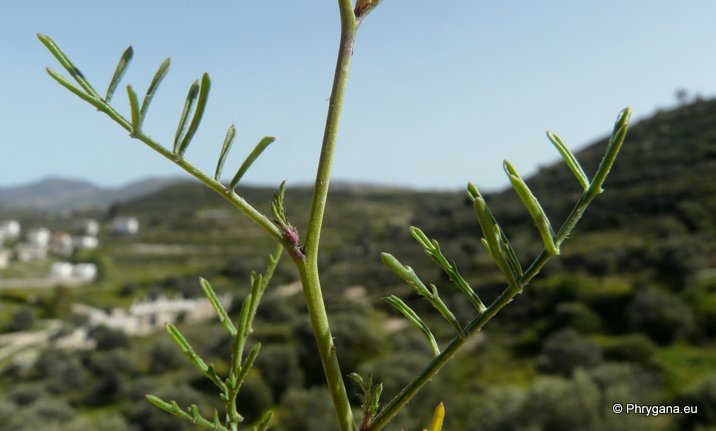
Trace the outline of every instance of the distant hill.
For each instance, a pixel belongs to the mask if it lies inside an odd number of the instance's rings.
[[[10,187],[0,187],[0,208],[25,209],[59,212],[81,209],[104,209],[113,202],[131,200],[157,191],[172,184],[185,181],[177,178],[148,178],[133,182],[121,187],[111,188],[99,187],[87,181],[57,177],[48,177],[39,181],[23,185]]]

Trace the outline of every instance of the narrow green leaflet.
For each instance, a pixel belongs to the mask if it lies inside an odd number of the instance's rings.
[[[274,217],[275,221],[282,227],[288,226],[288,222],[285,214],[284,201],[285,191],[285,187],[286,181],[284,180],[280,185],[278,190],[274,192],[272,200],[272,210]]]
[[[251,294],[249,294],[242,304],[237,331],[232,347],[231,375],[229,379],[235,384],[237,376],[241,369],[242,358],[246,341],[246,329],[249,324]]]
[[[163,61],[155,74],[145,95],[140,111],[140,116],[142,123],[146,116],[147,111],[152,100],[161,82],[164,78],[168,72],[171,61],[169,57]]]
[[[237,330],[231,320],[220,301],[213,290],[209,282],[205,278],[200,278],[200,283],[205,295],[210,302],[222,324],[232,336],[236,336]]]
[[[141,129],[141,119],[139,109],[139,105],[137,96],[131,85],[127,85],[127,90],[130,106],[131,114],[132,134],[138,134]]]
[[[241,386],[253,365],[255,360],[259,353],[261,348],[261,343],[256,343],[249,352],[246,360],[237,375],[236,380],[234,383],[234,390],[238,391],[239,387]]]
[[[464,331],[462,327],[455,316],[443,301],[439,295],[437,287],[433,284],[430,284],[432,293],[430,301],[432,305],[433,305],[455,330],[458,335],[462,338],[466,337]]]
[[[478,192],[477,197],[474,201],[474,208],[487,245],[488,250],[499,268],[508,280],[511,285],[516,285],[517,281],[517,276],[510,267],[507,262],[503,251],[503,247],[500,246],[501,236],[499,227],[496,225],[482,196]]]
[[[184,412],[174,400],[169,403],[164,401],[160,398],[153,395],[145,395],[146,399],[154,406],[171,414],[206,429],[217,431],[229,431],[217,420],[219,415],[215,415],[214,420],[210,421],[203,417],[200,413],[197,406],[193,404]]]
[[[252,151],[246,158],[235,175],[231,181],[229,188],[234,189],[238,184],[243,176],[253,163],[259,156],[271,143],[275,142],[275,137],[265,137],[259,141]]]
[[[256,431],[266,431],[268,428],[269,423],[272,417],[273,413],[272,411],[268,411],[263,414],[263,415],[256,426],[253,429]]]
[[[90,96],[97,100],[101,100],[101,97],[90,84],[86,79],[82,73],[69,59],[54,41],[48,36],[37,33],[38,39],[42,42],[65,69],[85,91]]]
[[[555,147],[561,155],[570,169],[573,173],[584,190],[587,190],[589,186],[589,180],[576,158],[570,150],[564,143],[560,137],[555,133],[547,130],[547,137]]]
[[[383,299],[403,315],[417,328],[421,331],[427,340],[431,347],[435,356],[440,355],[440,350],[435,338],[429,328],[415,312],[397,296],[392,295]]]
[[[180,144],[178,153],[180,156],[184,154],[195,134],[201,121],[206,105],[211,85],[211,82],[208,74],[204,73],[202,76],[196,107],[192,120]]]
[[[432,292],[426,287],[411,267],[405,266],[389,253],[382,253],[381,258],[384,264],[409,285],[414,288],[417,293],[427,299],[454,328],[461,337],[465,335],[459,323],[452,312],[448,308],[441,299],[435,286],[431,284]]]
[[[227,131],[227,132],[220,154],[217,164],[214,177],[215,181],[220,181],[222,172],[226,157],[227,157],[232,144],[234,139],[236,130],[234,125],[232,124]]]
[[[557,244],[555,243],[554,232],[547,216],[536,198],[529,188],[519,175],[515,168],[506,159],[502,165],[513,187],[523,204],[527,209],[529,213],[536,225],[545,246],[545,250],[551,255],[559,255],[559,249]]]
[[[64,77],[54,70],[48,67],[46,70],[49,75],[56,81],[61,85],[77,96],[94,106],[95,108],[100,109],[102,108],[102,102],[92,97],[76,87]]]
[[[226,387],[223,381],[218,376],[213,367],[206,364],[203,360],[194,350],[178,329],[173,324],[167,324],[166,327],[167,331],[180,349],[200,371],[204,375],[208,378],[218,387],[223,391],[225,391]]]
[[[198,95],[200,87],[199,80],[193,82],[189,89],[185,103],[175,135],[173,150],[175,154],[181,155],[180,151],[187,124],[188,117],[192,110]]]
[[[627,133],[628,125],[631,114],[631,109],[627,107],[619,113],[606,151],[595,174],[591,184],[590,183],[589,191],[592,196],[603,192],[602,186],[615,160]]]
[[[130,45],[123,53],[118,63],[114,73],[108,87],[104,101],[109,104],[118,85],[125,73],[130,63],[133,56],[133,49]]]
[[[429,255],[443,270],[450,278],[453,283],[465,294],[476,309],[481,314],[486,308],[478,296],[464,278],[460,274],[454,261],[448,262],[442,253],[439,244],[436,240],[431,240],[426,236],[422,230],[414,226],[410,227],[411,234],[424,249],[427,255]]]
[[[431,299],[431,293],[415,273],[411,267],[403,265],[399,260],[389,253],[381,253],[381,259],[383,263],[404,281],[416,290],[417,293],[427,299]]]

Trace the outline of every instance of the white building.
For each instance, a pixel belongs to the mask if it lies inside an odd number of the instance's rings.
[[[72,244],[74,248],[79,249],[94,249],[98,247],[99,241],[97,237],[93,236],[72,236]]]
[[[93,219],[80,219],[75,222],[73,226],[73,230],[80,235],[95,236],[99,233],[100,227],[99,223]]]
[[[73,350],[92,350],[96,348],[96,341],[89,336],[88,329],[85,327],[74,328],[72,332],[62,337],[55,340],[55,346],[62,349]]]
[[[49,230],[45,228],[35,228],[28,230],[26,238],[27,242],[33,245],[40,247],[47,247],[49,244],[51,238],[51,234]]]
[[[43,246],[39,246],[35,244],[31,243],[21,243],[16,245],[15,250],[16,255],[18,260],[22,262],[38,261],[46,259],[47,255],[47,247]]]
[[[61,281],[88,282],[94,280],[97,275],[97,268],[95,264],[87,263],[74,264],[67,262],[55,262],[50,268],[50,278]]]
[[[75,279],[83,281],[90,281],[94,280],[97,275],[97,266],[92,263],[82,263],[74,265],[72,269],[72,275]]]
[[[49,251],[55,255],[66,256],[70,256],[74,250],[73,245],[72,237],[65,232],[59,231],[54,231],[49,246]]]
[[[73,266],[70,262],[56,262],[51,265],[50,270],[50,277],[57,280],[68,280],[72,278]]]
[[[14,238],[19,237],[21,231],[21,227],[20,223],[16,220],[0,220],[0,233],[2,233],[5,238]]]
[[[11,254],[10,250],[0,249],[0,269],[6,268],[9,264],[11,256]]]
[[[139,233],[139,222],[137,218],[133,217],[118,217],[114,219],[113,218],[111,230],[113,234],[128,235],[133,235]]]
[[[129,309],[115,308],[109,313],[103,310],[81,304],[73,304],[73,312],[88,316],[88,323],[92,326],[104,325],[108,327],[120,330],[129,335],[146,335],[161,329],[168,323],[174,323],[181,319],[185,322],[196,322],[215,317],[215,312],[210,302],[205,298],[182,299],[184,298],[171,299],[160,297],[155,300],[148,300],[133,304]],[[232,300],[231,295],[226,295],[220,298],[222,305],[226,308],[230,307]]]

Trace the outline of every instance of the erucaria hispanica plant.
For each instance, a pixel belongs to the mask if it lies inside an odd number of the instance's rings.
[[[221,323],[233,338],[231,359],[227,376],[220,376],[214,366],[205,362],[174,325],[166,326],[170,336],[201,373],[215,385],[225,406],[225,412],[206,419],[195,404],[187,407],[148,394],[147,400],[158,408],[203,428],[218,431],[238,431],[244,423],[237,404],[237,395],[262,346],[257,342],[246,355],[245,348],[260,301],[284,248],[288,252],[299,273],[306,304],[328,387],[341,431],[372,431],[382,429],[459,350],[479,330],[522,291],[552,257],[559,254],[560,248],[594,198],[603,192],[602,186],[617,156],[626,134],[630,111],[628,107],[619,114],[602,161],[590,180],[572,153],[556,134],[548,132],[547,137],[557,149],[583,189],[571,212],[558,229],[554,229],[537,199],[512,165],[505,160],[504,169],[514,189],[535,223],[545,247],[528,266],[523,266],[476,186],[469,182],[467,190],[483,234],[482,244],[506,280],[505,290],[487,306],[459,272],[455,262],[444,255],[438,243],[416,227],[409,228],[412,236],[474,306],[474,318],[467,323],[459,321],[440,296],[437,285],[424,283],[413,269],[386,252],[381,255],[383,263],[434,307],[455,331],[454,337],[442,348],[426,323],[404,302],[395,295],[384,299],[424,335],[435,356],[398,394],[381,407],[382,385],[353,373],[348,376],[360,386],[363,415],[359,422],[354,419],[341,370],[322,295],[318,267],[319,244],[333,157],[356,34],[365,17],[377,6],[381,0],[338,0],[341,25],[339,50],[308,223],[302,240],[297,229],[288,220],[284,205],[285,181],[274,195],[271,215],[263,214],[237,193],[237,185],[257,157],[274,141],[273,137],[264,137],[249,154],[228,184],[221,182],[224,163],[234,138],[235,128],[230,125],[212,177],[185,159],[184,154],[200,124],[210,89],[210,75],[205,74],[190,86],[172,146],[164,146],[149,136],[142,126],[151,102],[170,65],[169,58],[162,63],[152,80],[141,103],[133,86],[127,86],[130,116],[122,115],[111,102],[116,89],[133,56],[132,46],[124,52],[103,97],[49,36],[37,35],[76,83],[71,82],[53,69],[46,69],[50,76],[67,89],[106,115],[129,133],[130,137],[142,142],[199,180],[233,205],[277,242],[277,251],[269,256],[267,269],[263,275],[251,274],[251,293],[244,300],[237,323],[232,322],[208,282],[201,278],[201,284]],[[441,430],[444,409],[441,403],[435,410],[430,431]],[[266,412],[253,426],[242,429],[267,430],[272,413]]]

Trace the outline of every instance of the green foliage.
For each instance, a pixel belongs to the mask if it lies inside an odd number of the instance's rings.
[[[129,338],[125,333],[119,330],[110,328],[104,325],[100,325],[92,328],[89,332],[90,337],[95,340],[97,350],[104,351],[120,348],[126,348],[129,344]]]
[[[282,419],[281,424],[277,429],[281,431],[303,431],[307,430],[316,431],[334,431],[337,427],[335,415],[330,406],[330,398],[327,390],[319,387],[315,387],[306,390],[296,389],[291,389],[286,393],[284,403],[284,408],[281,414]]]
[[[683,415],[678,419],[682,429],[702,429],[697,427],[701,426],[707,429],[716,425],[716,374],[707,376],[697,383],[682,392],[678,397],[678,402],[684,405],[695,406],[698,410],[698,414]]]
[[[47,390],[53,393],[65,393],[82,387],[87,384],[90,380],[87,369],[83,365],[78,357],[65,350],[53,349],[46,349],[41,351],[34,365],[34,369],[40,379]]]
[[[292,344],[280,343],[282,344],[268,344],[262,347],[261,355],[256,359],[255,367],[261,371],[261,375],[263,379],[270,388],[273,395],[277,400],[281,399],[288,389],[302,387],[304,380],[304,376],[303,371],[300,366],[297,350]]]
[[[8,332],[14,332],[25,331],[29,329],[34,325],[35,321],[35,317],[32,311],[23,308],[18,310],[13,313],[11,318],[9,322],[5,326],[4,330]]]
[[[646,336],[642,334],[631,334],[620,337],[605,347],[604,352],[605,359],[624,362],[630,362],[644,366],[650,366],[652,363],[652,359],[657,349],[656,345]]]
[[[551,335],[545,342],[541,352],[537,360],[538,367],[544,372],[549,373],[560,374],[566,376],[572,375],[574,371],[581,368],[586,369],[591,368],[597,365],[601,362],[602,353],[600,348],[597,344],[582,336],[573,329],[565,329]]]
[[[115,349],[108,351],[99,351],[93,354],[89,359],[89,366],[92,376],[89,380],[91,387],[90,394],[87,395],[86,403],[90,405],[105,405],[120,400],[125,392],[132,378],[137,376],[139,372],[139,368],[132,357],[124,350]]]
[[[677,296],[660,290],[651,289],[638,292],[629,309],[630,322],[633,329],[645,333],[658,343],[667,344],[677,339],[685,337],[693,332],[695,322],[692,310]]]
[[[51,296],[44,302],[44,313],[47,318],[60,318],[68,316],[72,311],[73,296],[70,288],[60,285],[55,288]]]
[[[255,344],[244,359],[244,350],[248,336],[253,332],[253,323],[259,304],[282,254],[283,248],[279,245],[273,255],[269,255],[265,274],[251,273],[251,292],[242,303],[238,324],[234,325],[220,300],[207,280],[200,278],[200,283],[205,294],[217,315],[220,322],[232,339],[231,361],[228,375],[225,379],[218,375],[215,364],[207,363],[198,354],[176,326],[168,323],[167,331],[175,343],[197,369],[202,374],[219,389],[220,397],[224,402],[226,411],[225,419],[221,419],[216,408],[210,418],[202,414],[195,403],[183,408],[174,400],[168,402],[154,395],[146,395],[147,401],[159,409],[204,428],[219,431],[235,430],[246,419],[238,412],[239,391],[244,383],[261,349],[261,343]],[[249,420],[257,420],[254,430],[264,430],[273,415],[269,410],[259,417],[259,413],[271,405],[272,401],[270,388],[261,380],[254,380],[245,392],[251,393],[248,397],[244,395],[241,401],[245,403]]]
[[[352,373],[347,376],[359,385],[361,392],[357,394],[361,402],[361,407],[363,410],[363,419],[360,426],[361,429],[366,429],[378,411],[379,407],[380,399],[383,389],[383,384],[374,384],[373,381],[372,376],[369,375],[367,379],[365,379],[357,373]]]
[[[149,352],[149,373],[159,373],[178,368],[185,363],[180,352],[170,342],[162,340],[152,346]]]
[[[259,374],[253,375],[246,379],[237,398],[237,404],[239,407],[242,415],[248,423],[260,420],[265,413],[274,405],[273,393],[270,386]]]
[[[572,430],[576,429],[592,431],[605,430],[615,430],[622,431],[641,430],[645,431],[654,429],[653,418],[636,415],[616,415],[611,412],[611,406],[616,402],[634,402],[646,405],[653,401],[653,385],[651,377],[638,368],[624,365],[602,365],[590,371],[578,371],[571,378],[557,377],[542,377],[527,388],[490,388],[478,397],[471,400],[471,407],[467,415],[462,429],[468,429],[478,423],[481,430],[493,431],[510,430]]]
[[[555,328],[570,328],[583,333],[591,333],[600,331],[602,328],[602,323],[599,315],[592,310],[589,306],[580,302],[564,302],[556,305],[555,312],[552,322]]]

